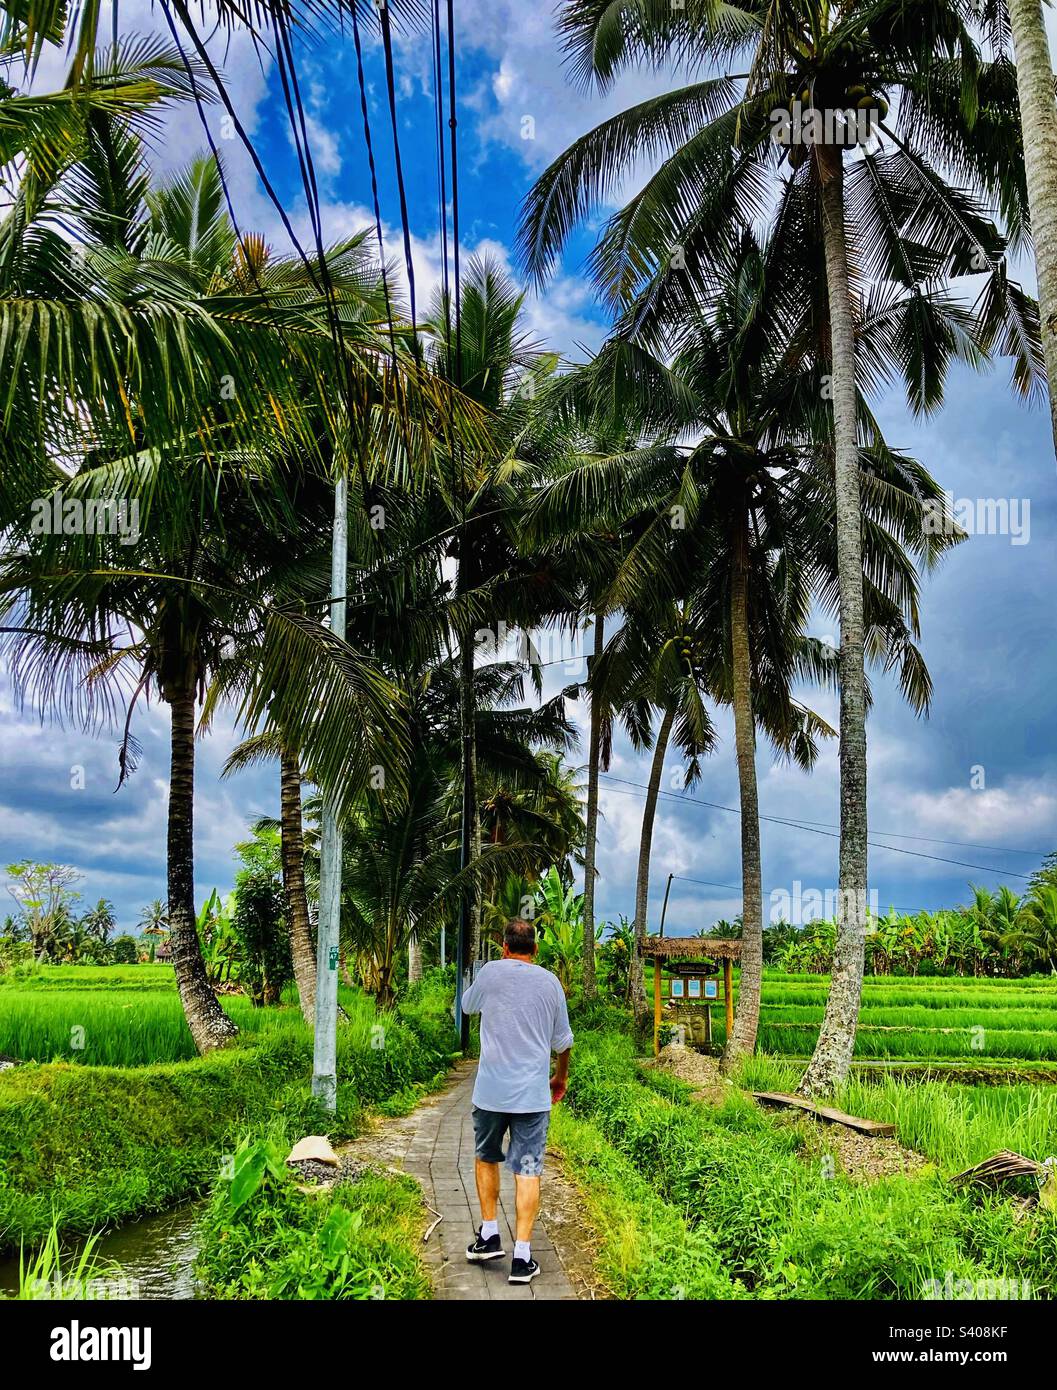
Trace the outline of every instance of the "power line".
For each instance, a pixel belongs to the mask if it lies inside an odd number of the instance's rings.
[[[411,237],[405,186],[399,140],[393,56],[388,0],[380,0],[380,20],[386,76],[387,89],[392,129],[395,167],[402,226],[405,261],[408,280],[410,313],[412,326],[417,324],[415,280],[411,247]]]
[[[351,9],[351,16],[364,135],[369,167],[376,235],[379,249],[381,278],[387,313],[394,381],[394,390],[398,391],[398,378],[399,372],[393,316],[389,291],[377,174],[371,130],[366,86],[363,63],[362,44],[357,16],[357,8],[355,2]]]
[[[672,880],[733,891],[739,894],[743,894],[743,888],[739,886],[721,884],[676,874],[671,874]],[[921,911],[929,911],[929,909],[918,909],[910,910],[891,906],[890,910],[897,912],[902,916],[912,916]],[[769,925],[779,925],[777,922]]]
[[[434,75],[433,83],[437,122],[437,153],[438,175],[439,220],[442,250],[442,294],[446,306],[449,301],[449,257],[447,211],[446,167],[443,132],[444,110],[442,59],[441,46],[439,0],[433,0],[432,11],[432,28]],[[450,348],[449,344],[449,379],[450,375]]]
[[[886,837],[912,840],[916,842],[934,843],[1001,853],[1015,853],[1035,858],[1043,858],[1047,852],[1042,850],[1029,850],[1011,847],[987,845],[970,842],[953,841],[940,838],[879,830],[875,830],[871,833]],[[799,823],[810,826],[821,826],[832,829],[840,828],[830,823],[805,820]]]
[[[882,843],[868,839],[869,846],[892,852],[1008,877],[1016,877],[1029,880],[1032,875],[990,866],[985,866],[928,854]],[[688,795],[661,791],[657,794],[667,799],[673,799],[684,804],[689,803],[741,816],[740,808],[726,806]],[[820,829],[808,824],[774,816],[760,815],[761,820],[780,824],[830,838],[839,839],[839,832]],[[608,782],[621,782],[632,788],[647,790],[646,784],[633,782],[606,774],[599,775]],[[616,786],[610,790],[621,791]]]

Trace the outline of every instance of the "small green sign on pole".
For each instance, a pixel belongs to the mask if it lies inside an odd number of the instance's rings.
[[[328,963],[330,970],[336,970],[338,965],[339,951],[337,947],[332,946],[329,948]]]

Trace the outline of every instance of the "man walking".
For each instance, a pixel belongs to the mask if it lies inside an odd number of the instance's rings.
[[[514,918],[505,926],[503,959],[483,964],[474,983],[463,994],[462,1011],[481,1014],[479,1065],[472,1098],[475,1139],[475,1176],[483,1223],[466,1251],[468,1261],[487,1261],[504,1257],[497,1217],[501,1162],[505,1159],[515,1178],[516,1234],[509,1283],[527,1284],[540,1273],[540,1265],[531,1257],[531,1234],[540,1203],[540,1184],[551,1106],[565,1096],[570,1052],[573,1042],[563,990],[556,976],[533,962],[538,947],[533,923]],[[558,1054],[554,1075],[549,1076],[551,1052]],[[509,1146],[505,1155],[502,1142],[509,1131]]]

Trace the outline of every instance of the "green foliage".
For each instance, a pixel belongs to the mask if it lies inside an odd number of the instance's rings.
[[[744,1291],[724,1270],[714,1241],[702,1227],[689,1228],[682,1212],[658,1196],[632,1163],[606,1140],[596,1123],[576,1116],[565,1106],[558,1106],[553,1115],[550,1139],[573,1171],[584,1196],[599,1272],[611,1292],[618,1298],[650,1300],[664,1299],[719,1300],[744,1296]]]
[[[603,932],[596,955],[599,990],[615,1002],[627,1001],[630,964],[634,947],[634,931],[627,918],[621,915],[618,924],[608,923],[603,926]]]
[[[362,1300],[426,1298],[430,1284],[416,1248],[423,1209],[419,1187],[411,1178],[368,1175],[353,1185],[340,1184],[328,1193],[309,1194],[298,1189],[299,1178],[285,1165],[283,1147],[270,1138],[242,1141],[233,1156],[231,1177],[218,1180],[200,1229],[201,1243],[196,1268],[213,1298]]]
[[[209,979],[213,984],[232,983],[238,981],[241,964],[240,955],[240,941],[234,925],[235,895],[230,893],[222,898],[215,887],[197,914],[196,928]]]
[[[552,866],[537,886],[535,918],[539,940],[538,963],[557,975],[567,996],[572,988],[574,972],[582,959],[584,938],[583,896],[562,882],[557,868]]]
[[[861,1185],[810,1157],[799,1127],[780,1123],[739,1093],[720,1108],[692,1103],[680,1082],[639,1073],[629,1038],[618,1034],[579,1034],[569,1095],[576,1117],[589,1119],[614,1149],[630,1162],[660,1200],[685,1214],[689,1229],[706,1231],[728,1279],[741,1282],[756,1298],[861,1299],[921,1299],[931,1279],[1030,1279],[1036,1297],[1052,1294],[1053,1219],[1041,1210],[1024,1215],[1001,1199],[981,1206],[975,1194],[955,1191],[934,1171]],[[1018,1223],[1030,1225],[1030,1235],[1016,1231]]]
[[[116,938],[111,944],[110,955],[115,964],[122,965],[136,964],[138,957],[138,948],[135,938],[126,934]]]
[[[226,1000],[241,1006],[240,1018],[261,1020],[258,1032],[246,1031],[237,1045],[200,1058],[122,1068],[61,1062],[12,1068],[0,1074],[0,1245],[34,1240],[46,1234],[54,1217],[64,1231],[82,1232],[168,1206],[214,1180],[223,1154],[231,1151],[239,1135],[279,1118],[301,1132],[329,1132],[334,1139],[355,1133],[363,1108],[394,1100],[398,1109],[446,1074],[451,1046],[450,997],[445,995],[439,1020],[432,1010],[443,996],[435,984],[406,1017],[376,1011],[373,1001],[354,991],[341,991],[347,1019],[338,1036],[339,1116],[322,1116],[309,1093],[312,1038],[295,1008],[253,1010],[247,1000]],[[61,989],[46,981],[24,991],[7,984],[0,989],[0,1019],[11,998],[33,1001],[41,1010],[59,1009],[86,1022],[86,1054],[95,1043],[95,1034],[115,1008],[113,1041],[165,999],[169,1021],[187,1035],[176,995],[129,990],[124,1001],[99,988],[79,993],[69,988],[68,978],[86,973],[71,967]],[[156,1017],[153,1032],[140,1036],[141,1064],[161,1037]],[[139,966],[136,971],[164,972],[167,968]],[[0,1033],[0,1051],[12,1050]],[[419,1033],[415,1019],[429,1025]]]
[[[1033,878],[1027,896],[1020,900],[1005,884],[994,891],[973,884],[970,904],[947,910],[901,914],[892,910],[874,920],[866,942],[867,965],[877,975],[1015,977],[1057,965],[1057,887],[1047,881],[1045,865]],[[782,921],[764,931],[768,959],[789,972],[827,973],[831,967],[836,936],[835,922],[818,918],[797,929]]]
[[[294,978],[287,918],[287,905],[280,878],[267,866],[262,864],[245,869],[237,875],[232,925],[240,947],[240,980],[255,1005],[277,1001],[284,986]]]

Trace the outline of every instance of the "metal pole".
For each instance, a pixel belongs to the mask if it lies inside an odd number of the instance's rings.
[[[312,1092],[328,1111],[335,1112],[337,1097],[336,1052],[340,918],[342,837],[332,796],[326,794],[323,805],[320,854],[320,882]],[[345,603],[347,576],[347,480],[342,477],[336,482],[332,551],[330,626],[339,638],[345,637]]]
[[[663,938],[665,917],[670,890],[674,875],[673,873],[669,873],[662,907],[662,911],[659,930],[659,935]]]
[[[473,771],[474,708],[473,699],[473,647],[470,633],[463,635],[463,649],[460,653],[462,737],[461,741],[462,789],[460,850],[460,869],[465,870],[471,863],[473,822],[476,798]],[[470,959],[472,906],[469,894],[465,890],[461,899],[457,933],[456,960],[455,1021],[459,1034],[461,1051],[467,1051],[470,1040],[470,1018],[462,1010],[462,995],[472,963]],[[458,592],[464,592],[466,557],[460,555]],[[462,547],[466,547],[466,525],[461,531]]]

